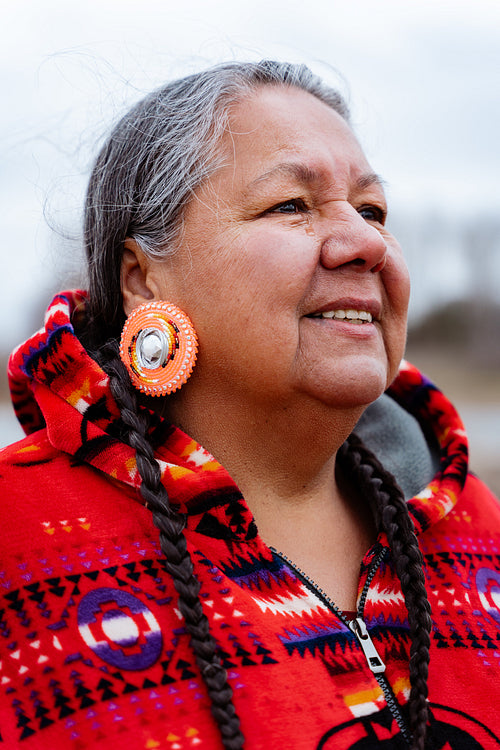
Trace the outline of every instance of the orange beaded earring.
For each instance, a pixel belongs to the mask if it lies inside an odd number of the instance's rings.
[[[198,344],[196,333],[192,323],[185,313],[173,304],[162,301],[144,303],[133,310],[126,320],[121,336],[120,349],[120,357],[127,368],[132,384],[143,393],[154,396],[169,394],[179,389],[187,380],[191,374],[195,363]]]

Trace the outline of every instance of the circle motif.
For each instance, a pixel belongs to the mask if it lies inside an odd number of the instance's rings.
[[[479,720],[462,711],[430,702],[430,710],[429,745],[437,750],[480,750],[486,747],[500,747],[500,742],[495,732]],[[394,736],[388,736],[388,729],[395,721],[386,707],[379,712],[353,719],[335,727],[324,734],[315,750],[367,750],[367,748],[378,748],[386,750],[397,750],[404,745],[400,732]]]
[[[476,584],[479,597],[482,606],[490,616],[493,619],[500,625],[500,574],[498,571],[486,568],[479,568],[476,574]]]
[[[104,587],[90,592],[83,597],[78,607],[78,625],[80,634],[87,645],[98,658],[118,669],[136,671],[148,668],[159,658],[162,648],[162,636],[160,626],[154,614],[136,597],[126,592]]]
[[[123,328],[120,345],[120,357],[126,366],[133,385],[143,393],[154,396],[162,396],[176,391],[187,381],[195,364],[198,346],[197,337],[192,322],[182,310],[173,304],[165,302],[150,302],[137,307],[128,317]]]

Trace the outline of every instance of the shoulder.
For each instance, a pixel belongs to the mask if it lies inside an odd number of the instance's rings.
[[[22,483],[29,481],[30,475],[34,478],[38,475],[42,478],[47,478],[50,465],[57,461],[58,453],[50,444],[47,438],[46,430],[42,429],[0,450],[0,485],[5,493],[7,489],[23,494],[27,488]]]
[[[149,514],[138,501],[137,494],[134,489],[117,481],[88,465],[77,461],[70,455],[53,447],[50,443],[45,428],[0,451],[0,518],[4,554],[14,554],[28,543],[32,549],[42,549],[49,543],[54,544],[70,542],[77,546],[82,543],[81,534],[90,542],[120,534],[131,535],[144,525],[150,527]]]
[[[493,523],[496,531],[500,532],[500,501],[485,483],[473,473],[469,472],[458,506],[469,510],[474,513],[475,518],[487,527]]]
[[[500,570],[500,502],[484,482],[472,473],[468,473],[463,489],[458,495],[453,505],[440,521],[429,527],[423,536],[428,551],[437,540],[439,550],[459,550],[463,553],[481,554],[486,553],[495,555]],[[453,495],[449,499],[453,502]]]
[[[50,490],[52,496],[55,489],[63,483],[67,486],[77,483],[81,480],[82,467],[73,462],[70,456],[52,446],[49,441],[46,430],[42,429],[0,451],[0,486],[2,490],[2,498],[18,498],[29,504],[31,498],[36,499]]]

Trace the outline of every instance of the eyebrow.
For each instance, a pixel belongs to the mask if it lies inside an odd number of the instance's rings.
[[[247,187],[247,191],[261,182],[266,181],[281,175],[290,176],[300,183],[307,184],[322,183],[325,179],[323,174],[317,170],[305,164],[293,162],[284,162],[278,164],[270,170],[264,173],[252,181]],[[385,182],[379,175],[374,172],[369,172],[359,177],[355,182],[355,187],[359,190],[366,189],[373,185],[377,185],[383,188]]]
[[[376,185],[382,188],[386,185],[386,181],[382,177],[376,173],[370,172],[358,178],[355,183],[357,188],[361,190],[371,187],[372,185]]]

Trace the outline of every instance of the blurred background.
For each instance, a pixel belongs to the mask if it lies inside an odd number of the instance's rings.
[[[390,210],[390,227],[403,245],[413,281],[408,358],[427,373],[455,402],[466,424],[471,444],[471,465],[500,494],[500,48],[500,4],[495,0],[454,2],[442,0],[316,0],[279,2],[275,0],[186,0],[182,3],[165,0],[88,0],[80,5],[51,0],[2,0],[0,48],[3,103],[0,119],[0,184],[2,287],[0,298],[0,447],[23,436],[9,407],[5,368],[9,351],[41,325],[43,312],[54,291],[84,282],[80,236],[81,208],[89,169],[100,142],[112,123],[135,101],[160,83],[227,59],[257,60],[265,56],[305,63],[342,91],[351,104],[355,129],[374,169],[386,179]]]

